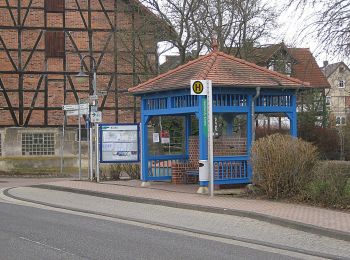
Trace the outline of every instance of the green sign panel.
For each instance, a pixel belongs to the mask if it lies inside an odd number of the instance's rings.
[[[204,135],[206,139],[208,136],[208,111],[207,102],[207,98],[202,98],[202,105],[203,119]]]

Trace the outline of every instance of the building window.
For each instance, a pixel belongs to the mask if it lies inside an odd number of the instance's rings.
[[[88,141],[88,129],[86,128],[82,128],[81,131],[81,141]],[[76,134],[76,141],[79,141],[79,129],[77,129]]]
[[[346,124],[346,120],[344,116],[337,116],[336,119],[336,124],[337,126],[341,125],[345,125]]]
[[[274,65],[275,61],[273,60],[271,60],[268,65],[267,68],[270,70],[274,71],[275,70],[275,66]]]
[[[326,105],[329,106],[331,105],[331,96],[326,96]]]
[[[22,136],[22,155],[54,155],[55,153],[55,141],[54,134],[52,133],[23,133]]]
[[[47,58],[64,58],[65,54],[65,33],[62,31],[47,31],[45,34],[45,54]]]
[[[287,62],[285,66],[285,71],[287,75],[291,75],[292,71],[292,67],[290,62]]]
[[[344,88],[345,86],[345,81],[343,80],[339,80],[339,88]]]

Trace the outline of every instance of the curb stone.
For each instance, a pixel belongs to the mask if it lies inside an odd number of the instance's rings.
[[[285,227],[332,238],[350,242],[350,233],[321,227],[313,225],[267,215],[258,213],[240,210],[206,206],[186,203],[182,203],[171,201],[138,197],[116,194],[92,191],[88,190],[64,187],[48,185],[47,184],[31,185],[29,187],[52,190],[62,191],[86,195],[117,200],[154,205],[185,209],[219,214],[239,216],[240,217],[245,217],[278,225]]]

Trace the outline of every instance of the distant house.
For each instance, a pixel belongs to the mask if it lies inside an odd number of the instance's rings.
[[[339,62],[332,64],[328,64],[328,62],[324,62],[324,66],[322,69],[331,87],[326,93],[326,103],[330,111],[330,117],[335,121],[336,125],[346,125],[346,120],[347,114],[349,113],[350,103],[350,70],[348,66],[343,62]]]

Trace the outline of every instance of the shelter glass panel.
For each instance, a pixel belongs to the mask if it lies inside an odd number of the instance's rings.
[[[151,119],[148,126],[149,134],[148,138],[149,142],[149,156],[168,155],[177,155],[185,153],[185,121],[183,117],[169,116],[158,116]]]
[[[242,114],[222,113],[220,114],[215,114],[213,120],[213,124],[214,138],[213,142],[214,146],[214,156],[232,156],[247,155],[247,114]]]

